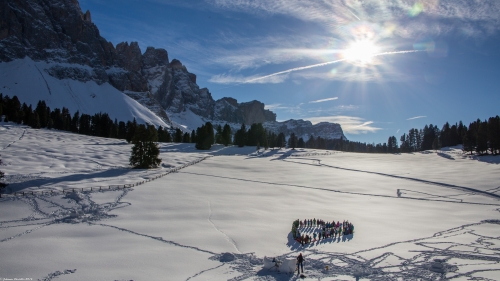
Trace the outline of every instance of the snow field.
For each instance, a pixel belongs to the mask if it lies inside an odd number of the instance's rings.
[[[296,276],[263,268],[262,257],[295,258],[301,251],[305,256],[305,270],[309,280],[415,280],[419,279],[486,280],[500,280],[500,203],[495,196],[499,179],[497,164],[454,154],[454,161],[433,153],[394,155],[374,155],[317,151],[305,149],[256,151],[252,148],[214,146],[211,151],[196,151],[191,144],[161,144],[162,167],[154,171],[129,170],[126,166],[131,146],[121,141],[46,130],[33,130],[6,123],[0,125],[0,153],[5,165],[1,167],[14,190],[60,189],[69,186],[83,187],[103,181],[107,183],[124,183],[145,179],[210,155],[214,156],[170,174],[131,189],[0,198],[0,252],[7,257],[0,265],[1,278],[27,277],[43,280],[148,280],[295,280]],[[340,238],[323,240],[301,247],[291,236],[290,231],[293,220],[319,218],[327,221],[348,220],[355,225],[355,234]],[[224,253],[233,253],[235,260],[221,259]],[[460,181],[473,176],[477,172],[482,178]],[[311,233],[317,229],[307,228],[303,232]]]

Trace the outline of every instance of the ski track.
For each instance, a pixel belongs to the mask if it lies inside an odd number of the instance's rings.
[[[365,173],[378,175],[388,177],[396,178],[406,180],[415,181],[427,184],[435,185],[449,188],[458,190],[471,192],[474,193],[478,193],[482,195],[491,197],[498,200],[500,199],[500,195],[477,189],[450,184],[438,182],[415,178],[388,174],[384,173],[355,169],[335,166],[324,164],[319,164],[319,166],[328,167],[336,169]],[[313,165],[311,164],[298,162],[286,160],[282,160],[287,162],[292,163],[307,165]],[[307,158],[295,158],[299,159],[312,160]],[[318,166],[317,164],[313,166]]]
[[[0,150],[4,150],[11,146],[13,144],[23,139],[25,134],[27,130],[26,127],[23,131],[22,135],[20,136],[18,140],[13,141],[8,144],[3,148]]]
[[[351,192],[332,189],[314,187],[308,186],[283,183],[268,182],[255,180],[245,179],[232,177],[220,176],[198,173],[181,171],[180,173],[202,176],[210,177],[221,178],[240,181],[244,181],[264,184],[285,186],[319,190],[323,191],[339,193],[357,195],[368,196],[389,198],[400,199],[412,200],[429,201],[443,202],[450,203],[467,204],[489,206],[500,206],[500,204],[483,203],[469,202],[464,201],[432,199],[426,198],[405,197],[401,197],[379,194],[375,194],[355,192]]]
[[[225,233],[216,226],[211,219],[212,213],[211,203],[209,202],[208,201],[209,211],[209,215],[208,220],[213,226],[216,230],[222,234],[227,242],[228,242],[234,247],[237,252],[241,254],[241,253],[236,244],[236,242]]]
[[[199,272],[192,276],[187,278],[186,281],[187,281],[200,275],[206,272],[217,269],[225,265],[223,264],[221,264],[215,267],[204,270]]]
[[[150,236],[150,235],[139,233],[128,229],[117,227],[112,225],[97,223],[88,223],[92,225],[97,225],[114,228],[122,231],[131,233],[132,234],[149,238],[168,244],[176,246],[194,250],[201,252],[210,254],[215,255],[216,253],[196,247],[193,246],[183,245],[174,241],[166,240],[161,237]]]

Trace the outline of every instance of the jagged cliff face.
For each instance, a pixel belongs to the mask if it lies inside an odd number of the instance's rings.
[[[268,110],[264,109],[265,105],[260,102],[255,100],[250,102],[242,103],[238,103],[236,99],[227,97],[215,101],[214,120],[222,120],[227,122],[240,124],[243,123],[247,125],[250,125],[254,123],[260,123],[276,121],[276,114]]]
[[[94,66],[110,66],[114,64],[115,54],[113,45],[100,36],[97,28],[91,21],[90,11],[84,14],[76,0],[32,0],[28,1],[0,1],[0,61],[7,61],[28,56],[35,60],[52,60]]]
[[[302,120],[303,119],[295,120],[291,119],[291,120],[280,122],[267,122],[263,124],[266,129],[277,134],[281,132],[288,136],[292,133],[295,133],[297,137],[303,137],[306,142],[310,136],[318,137],[319,136],[326,139],[338,139],[342,138],[346,141],[346,138],[340,125],[340,124],[324,122],[318,123],[313,125],[310,121]]]

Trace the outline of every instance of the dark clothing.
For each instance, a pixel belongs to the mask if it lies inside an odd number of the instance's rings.
[[[303,267],[303,263],[304,259],[302,255],[301,253],[297,258],[297,270],[299,275],[302,268],[302,273],[304,273]]]

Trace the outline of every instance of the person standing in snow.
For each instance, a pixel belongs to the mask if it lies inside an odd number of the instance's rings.
[[[298,276],[300,273],[300,269],[302,269],[302,273],[304,273],[303,266],[304,259],[302,255],[302,254],[301,252],[297,258],[297,266]]]

